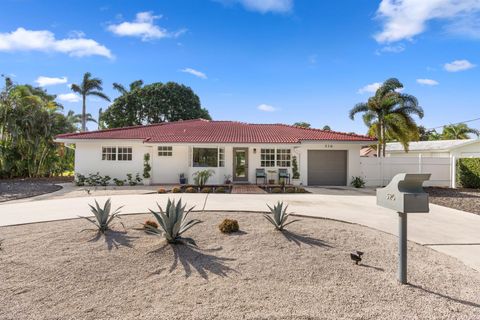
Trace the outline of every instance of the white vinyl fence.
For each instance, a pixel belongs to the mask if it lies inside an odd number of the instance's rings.
[[[430,186],[434,186],[455,187],[454,178],[452,182],[452,176],[455,176],[455,170],[451,163],[455,163],[455,158],[423,157],[389,157],[385,158],[361,157],[361,177],[365,179],[367,186],[386,186],[394,176],[399,173],[430,173],[432,178],[423,185]]]

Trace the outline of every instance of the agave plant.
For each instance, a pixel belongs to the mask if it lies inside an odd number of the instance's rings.
[[[112,214],[111,209],[111,199],[107,199],[102,209],[95,199],[95,207],[89,204],[90,207],[95,216],[95,219],[88,217],[80,217],[87,220],[92,223],[97,227],[100,232],[104,233],[110,229],[110,225],[115,218],[121,219],[119,218],[120,209],[124,206],[118,207]],[[93,230],[91,229],[85,229],[81,231],[88,230]],[[120,222],[123,225],[124,224]]]
[[[188,214],[192,211],[193,207],[185,211],[186,205],[182,206],[181,198],[175,205],[175,200],[168,200],[165,212],[158,204],[159,213],[149,209],[156,219],[161,229],[156,229],[146,225],[145,226],[150,232],[155,234],[164,235],[168,243],[189,242],[195,244],[192,239],[182,238],[181,235],[196,224],[201,223],[199,219],[194,219],[187,221]]]
[[[268,214],[264,214],[264,216],[268,221],[274,225],[276,230],[283,231],[286,226],[294,222],[298,221],[300,220],[294,220],[287,222],[287,218],[291,215],[286,212],[288,207],[288,205],[284,206],[283,202],[278,202],[273,208],[271,207],[267,204],[267,205],[271,212],[272,216]]]

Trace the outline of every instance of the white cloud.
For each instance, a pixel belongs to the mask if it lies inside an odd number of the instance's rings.
[[[467,60],[455,60],[450,63],[447,63],[444,65],[444,69],[449,72],[457,72],[467,70],[475,67],[477,66],[473,64]]]
[[[67,83],[67,77],[57,78],[59,77],[50,77],[40,76],[34,81],[36,82],[38,86],[42,87],[61,84]]]
[[[405,51],[405,47],[403,44],[400,44],[396,45],[391,45],[385,46],[379,49],[375,52],[377,55],[381,55],[383,53],[399,53]]]
[[[456,24],[464,29],[466,25],[460,21],[472,20],[472,17],[476,17],[480,10],[480,0],[382,0],[377,11],[377,16],[383,20],[383,30],[374,36],[379,43],[401,41],[399,40],[410,39],[426,30],[428,21],[442,19],[447,21],[450,31],[463,31],[455,27]]]
[[[138,12],[133,22],[123,22],[119,24],[112,24],[108,26],[108,30],[117,35],[122,36],[140,37],[143,41],[147,41],[155,39],[168,38],[174,38],[179,36],[186,32],[186,28],[175,32],[171,32],[154,24],[154,21],[161,18],[161,16],[156,16],[151,12]]]
[[[381,83],[377,82],[371,84],[369,84],[361,88],[356,92],[360,94],[369,93],[374,93],[376,92],[379,87],[380,89]]]
[[[249,10],[253,11],[257,11],[263,13],[272,12],[279,13],[283,13],[290,12],[293,8],[293,0],[214,0],[226,4],[235,3],[239,3]]]
[[[417,83],[421,84],[421,85],[434,86],[438,85],[439,83],[438,81],[431,79],[416,79]]]
[[[37,31],[31,30],[27,30],[23,28],[19,28],[11,33],[0,33],[0,51],[10,52],[19,51],[32,51],[55,52],[59,52],[78,57],[97,55],[109,58],[113,58],[113,56],[108,48],[100,44],[94,40],[81,37],[73,37],[62,39],[56,39],[54,34],[47,30],[41,30]]]
[[[182,71],[180,72],[188,73],[195,76],[203,79],[207,79],[207,75],[204,73],[200,71],[196,70],[192,68],[185,68],[179,71]]]
[[[80,97],[78,94],[74,93],[66,93],[62,94],[58,94],[57,97],[58,100],[66,102],[78,102],[80,101]]]
[[[257,106],[257,109],[261,111],[268,112],[273,112],[277,110],[276,108],[270,105],[266,104],[261,104]]]

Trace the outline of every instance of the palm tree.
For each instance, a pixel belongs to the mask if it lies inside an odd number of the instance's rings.
[[[478,138],[480,135],[480,131],[476,129],[468,127],[469,126],[464,123],[459,123],[461,124],[453,124],[445,126],[444,126],[442,134],[442,139],[447,140],[466,139],[470,139],[469,134],[475,134]]]
[[[86,72],[83,77],[82,83],[78,85],[73,83],[71,86],[72,91],[76,92],[82,96],[82,127],[81,132],[86,130],[87,117],[86,108],[86,96],[96,96],[107,101],[110,101],[109,97],[105,95],[102,91],[103,90],[102,85],[102,80],[98,78],[92,78],[90,72]]]
[[[378,155],[385,156],[385,152],[387,140],[397,140],[401,142],[406,150],[408,149],[408,142],[413,139],[418,135],[418,128],[415,121],[412,116],[415,115],[422,119],[424,114],[422,108],[418,105],[418,101],[414,96],[399,92],[399,89],[403,88],[403,84],[397,78],[390,78],[383,83],[377,90],[374,96],[369,98],[366,103],[359,103],[352,108],[349,113],[349,117],[353,120],[357,113],[363,113],[363,118],[364,122],[369,128],[369,134],[378,139],[377,150]]]
[[[67,123],[72,130],[73,131],[77,131],[78,129],[78,125],[82,123],[82,115],[80,114],[75,114],[74,110],[69,110],[66,116],[65,115]],[[86,122],[88,123],[90,122],[97,123],[97,122],[90,113],[86,113]]]
[[[130,83],[129,88],[129,90],[128,90],[121,84],[117,83],[113,83],[113,88],[118,91],[123,95],[127,94],[134,90],[142,87],[144,83],[143,80],[137,80]]]

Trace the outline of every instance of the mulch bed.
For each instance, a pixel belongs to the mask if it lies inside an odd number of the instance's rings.
[[[53,192],[63,188],[55,183],[63,183],[71,181],[73,179],[70,177],[56,177],[54,178],[47,178],[25,179],[18,179],[0,180],[0,202],[2,202],[19,199],[31,197]]]
[[[434,187],[429,187],[424,190],[429,193],[431,203],[448,207],[455,209],[464,211],[476,214],[480,214],[480,189],[457,189]]]

